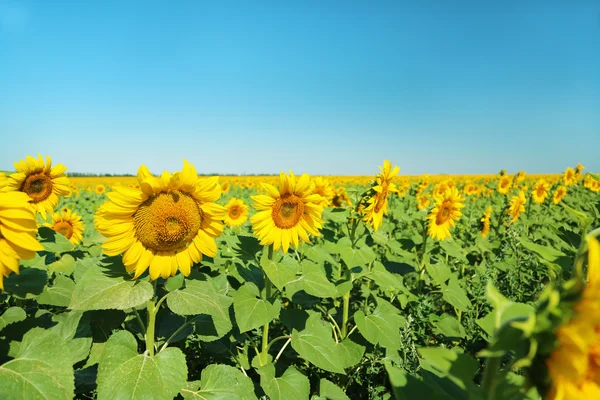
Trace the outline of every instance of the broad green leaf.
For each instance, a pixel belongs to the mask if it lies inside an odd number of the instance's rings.
[[[75,246],[64,236],[47,227],[41,227],[38,232],[41,238],[40,242],[46,251],[53,253],[61,253],[72,250]]]
[[[216,315],[223,318],[228,317],[228,308],[233,303],[233,299],[227,296],[218,293],[210,282],[206,281],[188,280],[186,284],[185,288],[172,292],[167,295],[167,304],[172,311],[179,315],[196,315],[201,314]]]
[[[127,310],[144,303],[151,299],[153,295],[153,287],[148,281],[134,280],[124,275],[110,276],[104,273],[102,268],[90,268],[76,284],[69,307],[74,310],[104,310],[108,309]]]
[[[234,311],[237,324],[241,333],[260,327],[278,317],[281,305],[278,299],[273,303],[267,300],[261,299],[259,289],[255,284],[248,282],[238,289],[233,298]]]
[[[402,345],[400,338],[400,329],[406,324],[406,320],[399,314],[399,310],[386,301],[381,299],[377,299],[377,306],[371,315],[366,315],[361,309],[354,314],[354,318],[360,332],[370,343],[382,346],[388,349],[400,349]]]
[[[331,382],[326,379],[322,378],[320,381],[320,390],[319,394],[323,397],[332,400],[350,400],[350,398],[345,394],[343,390]]]
[[[228,314],[225,318],[225,316],[221,316],[202,314],[194,317],[195,323],[195,332],[199,339],[205,342],[211,342],[219,339],[226,335],[232,328],[232,324]]]
[[[321,319],[320,315],[312,312],[306,322],[305,328],[302,331],[293,328],[291,344],[294,349],[298,352],[300,356],[318,367],[331,372],[344,373],[344,361],[340,356],[340,350],[335,346],[336,344],[332,337],[332,330],[330,325]]]
[[[119,331],[110,337],[105,346],[98,368],[97,389],[98,399],[172,399],[185,387],[187,375],[187,367],[184,355],[179,348],[170,347],[152,357],[148,353],[138,354],[138,343],[131,333],[124,331]]]
[[[353,248],[350,239],[347,237],[343,237],[338,241],[337,246],[337,250],[345,264],[350,268],[358,266],[364,266],[376,259],[376,255],[372,249],[368,246],[364,245],[358,248]]]
[[[70,304],[73,292],[75,288],[75,283],[70,278],[59,275],[54,280],[52,286],[46,286],[41,294],[37,298],[37,302],[40,304],[57,306],[62,307],[66,307]]]
[[[308,400],[310,393],[310,384],[309,379],[294,367],[288,367],[281,377],[275,377],[275,367],[271,362],[257,370],[260,376],[260,384],[265,393],[269,396],[270,400]]]
[[[64,340],[70,352],[73,364],[74,364],[87,358],[89,354],[92,341],[92,333],[88,317],[82,318],[84,312],[78,311],[71,311],[55,315],[52,319],[58,324],[48,330],[52,331]]]
[[[391,384],[396,400],[411,400],[416,399],[439,400],[457,400],[450,395],[436,391],[436,388],[417,378],[409,374],[404,370],[392,365],[389,360],[385,360],[384,364],[389,376]]]
[[[437,262],[437,264],[430,264],[426,265],[426,270],[436,285],[441,286],[445,285],[446,281],[451,277],[452,272],[446,264]]]
[[[432,372],[441,377],[448,378],[460,388],[464,390],[473,390],[475,386],[473,382],[475,374],[479,368],[479,363],[473,358],[467,354],[459,353],[455,350],[437,347],[438,348],[420,348],[418,351],[422,358],[420,361],[422,367],[427,370]]]
[[[457,309],[463,312],[467,312],[472,305],[464,289],[460,286],[457,276],[451,277],[447,286],[442,289],[443,299],[453,306]]]
[[[184,274],[179,273],[178,274],[174,276],[167,279],[164,286],[167,291],[171,292],[179,289],[183,286],[185,279],[183,275]]]
[[[444,241],[439,241],[440,246],[442,247],[447,254],[453,257],[457,258],[461,260],[466,260],[466,257],[462,248],[458,246],[458,244],[453,240],[448,240]]]
[[[254,392],[254,386],[252,380],[246,376],[239,370],[233,367],[227,365],[211,364],[202,371],[201,377],[201,381],[189,382],[181,392],[182,396],[186,399],[193,400],[256,400],[257,398]]]
[[[21,343],[13,359],[0,366],[0,399],[72,399],[74,395],[74,374],[70,352],[63,340],[54,333],[40,328],[33,328],[24,335]]]
[[[373,267],[368,277],[374,280],[377,285],[384,289],[391,288],[397,290],[403,290],[404,287],[401,276],[392,273],[387,270],[381,262],[377,261],[373,263]]]
[[[35,268],[22,268],[19,274],[12,274],[6,278],[4,278],[4,289],[6,293],[14,295],[20,298],[34,298],[38,295],[41,294],[47,282],[47,271]]]
[[[559,258],[565,256],[564,253],[554,248],[549,246],[545,246],[541,245],[531,242],[524,238],[520,238],[520,241],[523,246],[529,250],[537,254],[546,260],[551,262],[555,262]]]
[[[0,317],[0,331],[6,327],[7,325],[25,320],[27,316],[25,311],[19,307],[14,306],[7,309]]]
[[[434,324],[435,326],[434,333],[442,335],[448,337],[452,337],[463,338],[466,336],[466,332],[464,328],[458,320],[454,317],[448,314],[443,314],[441,318]]]
[[[75,259],[69,254],[64,254],[60,259],[48,265],[48,271],[52,273],[60,273],[70,275],[74,270]]]
[[[323,267],[308,260],[304,260],[302,263],[302,276],[299,278],[302,283],[302,287],[305,292],[311,295],[322,298],[336,297],[337,293],[336,286],[328,280],[327,276]]]
[[[285,256],[279,260],[269,260],[267,256],[263,255],[260,263],[263,270],[271,282],[281,291],[285,286],[287,284],[295,279],[296,275],[300,270],[299,262],[291,257]]]
[[[365,347],[356,343],[349,338],[351,337],[346,337],[343,341],[335,344],[334,350],[338,355],[340,360],[340,364],[344,369],[354,366],[360,362],[363,356],[365,351]]]

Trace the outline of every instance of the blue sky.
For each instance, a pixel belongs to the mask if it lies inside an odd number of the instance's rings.
[[[185,157],[204,173],[275,173],[287,169],[314,174],[375,174],[385,158],[401,166],[401,174],[440,173],[494,173],[505,167],[510,173],[523,169],[531,173],[558,172],[581,161],[588,169],[600,172],[600,1],[421,1],[298,1],[294,2],[164,1],[44,1],[0,0],[0,169],[12,169],[12,162],[28,154],[46,153],[76,172],[134,173],[143,162],[154,172],[179,170]]]

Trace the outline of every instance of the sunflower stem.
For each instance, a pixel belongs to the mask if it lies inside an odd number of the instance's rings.
[[[156,310],[155,301],[156,300],[152,299],[147,302],[148,321],[146,335],[146,349],[151,357],[154,356],[154,340],[155,330]]]
[[[351,288],[350,291],[344,294],[343,299],[343,313],[342,317],[341,336],[342,340],[346,338],[348,330],[349,308]],[[345,272],[346,272],[346,277],[352,282],[352,273],[348,267]]]
[[[482,383],[482,387],[486,396],[487,400],[493,400],[495,397],[495,390],[498,383],[496,377],[501,361],[501,357],[493,357],[488,359],[485,368],[483,381]]]
[[[269,341],[268,337],[269,333],[269,321],[263,325],[262,350],[262,356],[261,358],[264,364],[266,364],[268,354],[269,346]],[[263,270],[264,275],[265,291],[265,295],[264,299],[268,302],[271,296],[272,285],[270,280]],[[268,259],[271,260],[273,259],[273,245],[268,246]]]

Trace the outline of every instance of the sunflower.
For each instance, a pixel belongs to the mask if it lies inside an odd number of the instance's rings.
[[[267,194],[250,196],[255,203],[253,207],[259,211],[251,217],[254,233],[260,241],[261,245],[273,245],[274,250],[282,249],[285,254],[291,245],[297,247],[300,239],[306,243],[310,243],[307,232],[315,236],[320,236],[319,230],[322,226],[322,197],[314,193],[309,177],[306,173],[297,179],[290,170],[290,176],[280,173],[279,188],[266,183],[261,184]]]
[[[518,185],[525,180],[526,173],[522,170],[520,170],[514,177],[514,185],[516,186]]]
[[[179,269],[185,277],[190,274],[192,265],[201,261],[203,254],[214,258],[217,250],[214,238],[222,234],[224,226],[222,220],[225,216],[225,208],[215,203],[220,196],[221,187],[218,183],[218,177],[199,180],[195,167],[184,160],[183,171],[172,174],[165,171],[159,178],[152,175],[144,164],[138,170],[139,189],[117,186],[107,194],[109,200],[102,205],[96,214],[96,228],[108,239],[103,245],[105,255],[113,256],[123,253],[123,262],[128,272],[135,272],[134,280],[149,268],[151,280],[155,280],[160,276],[164,278],[175,275]]]
[[[585,167],[580,163],[578,163],[576,167],[575,171],[578,176],[579,177],[580,177],[582,172]]]
[[[352,203],[345,189],[345,187],[339,187],[334,190],[334,195],[331,201],[331,205],[335,208],[341,208],[346,206],[350,206]]]
[[[574,169],[570,167],[568,167],[564,172],[562,178],[563,183],[565,186],[569,186],[577,183],[578,177],[578,175]]]
[[[502,176],[498,182],[497,189],[497,191],[501,194],[507,194],[511,188],[511,180],[508,176],[504,175],[502,175]]]
[[[517,221],[521,213],[525,211],[525,207],[526,199],[524,192],[520,190],[519,194],[512,197],[509,204],[509,209],[507,210],[508,214],[512,217],[510,223],[513,223]]]
[[[593,192],[600,192],[600,180],[594,179],[590,174],[586,174],[586,177],[584,183],[584,187],[592,191]]]
[[[95,193],[99,195],[101,195],[106,192],[106,187],[102,184],[97,184],[95,188]]]
[[[566,187],[561,185],[555,191],[553,197],[553,203],[556,205],[560,203],[565,196],[567,192],[567,191]]]
[[[588,236],[588,281],[581,295],[581,299],[573,306],[574,316],[556,330],[556,345],[546,362],[551,382],[551,386],[547,398],[552,400],[565,399],[589,399],[600,398],[600,303],[598,295],[600,290],[600,245],[596,239]]]
[[[483,216],[480,221],[482,222],[481,234],[484,239],[489,234],[490,228],[490,222],[492,210],[492,206],[488,206]]]
[[[84,226],[82,219],[76,212],[72,211],[67,208],[63,208],[63,212],[57,212],[52,215],[52,225],[48,224],[50,228],[64,236],[74,245],[76,245],[81,242],[83,234]]]
[[[70,183],[68,178],[64,173],[67,168],[60,163],[52,167],[51,157],[47,157],[45,165],[42,155],[38,155],[38,159],[28,156],[23,160],[14,163],[16,172],[7,177],[1,184],[0,191],[5,192],[12,192],[16,191],[25,193],[30,197],[29,201],[45,220],[47,212],[52,212],[58,203],[60,196],[67,196],[70,192],[69,187]]]
[[[392,164],[389,160],[384,160],[384,166],[380,168],[381,172],[376,178],[375,184],[370,188],[373,192],[370,198],[367,198],[365,206],[362,212],[364,215],[363,220],[372,226],[376,232],[382,224],[383,216],[387,212],[388,206],[388,197],[389,193],[396,193],[398,190],[395,184],[391,182],[395,175],[399,174],[400,168],[397,166],[392,169]]]
[[[429,207],[430,203],[431,203],[429,197],[425,194],[419,193],[418,192],[416,196],[417,198],[417,206],[418,210],[423,210]]]
[[[246,204],[240,199],[236,198],[231,198],[227,204],[225,205],[226,213],[224,221],[228,226],[238,226],[243,224],[248,218],[248,208]]]
[[[37,251],[43,250],[43,248],[36,238],[37,232],[37,225],[34,211],[29,204],[30,197],[21,192],[11,192],[7,193],[0,193],[0,289],[4,291],[4,277],[8,277],[12,272],[19,274],[20,259],[30,259],[34,257]]]
[[[334,191],[329,180],[325,178],[320,177],[316,177],[314,180],[314,188],[313,193],[319,195],[323,198],[322,205],[323,207],[327,207],[331,202],[334,196]]]
[[[441,240],[451,237],[450,228],[459,220],[462,215],[460,209],[464,207],[463,201],[464,201],[457,189],[454,187],[449,189],[444,193],[434,197],[435,205],[427,217],[429,223],[428,234],[432,237]]]
[[[543,179],[539,179],[532,187],[532,198],[536,204],[542,204],[549,195],[550,184]]]
[[[230,189],[231,186],[229,182],[228,181],[221,183],[221,192],[223,193],[227,193]]]

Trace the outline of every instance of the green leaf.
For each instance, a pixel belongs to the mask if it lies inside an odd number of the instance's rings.
[[[4,279],[4,288],[5,292],[21,298],[33,298],[42,293],[43,290],[47,282],[47,271],[35,268],[22,268],[19,274],[12,274],[8,277]]]
[[[70,304],[73,292],[75,288],[75,284],[71,279],[64,276],[59,275],[55,278],[52,286],[46,286],[41,294],[37,298],[37,302],[40,304],[57,306],[62,307],[66,307]]]
[[[257,286],[250,282],[248,282],[238,289],[233,298],[234,311],[237,324],[241,333],[260,327],[278,317],[280,312],[281,304],[278,299],[273,303],[267,300],[261,299],[259,290]]]
[[[453,257],[457,258],[461,260],[466,260],[466,257],[464,253],[462,248],[458,246],[458,244],[453,240],[445,240],[447,241],[442,240],[444,241],[439,241],[440,246],[442,247],[447,254]]]
[[[426,264],[426,270],[432,279],[435,284],[439,286],[444,286],[447,280],[451,277],[452,273],[450,269],[446,264],[442,263],[435,264]]]
[[[308,400],[310,393],[310,383],[307,377],[293,367],[288,367],[281,377],[275,377],[275,367],[271,362],[257,370],[260,376],[260,383],[263,390],[271,400]]]
[[[0,331],[10,324],[22,321],[26,319],[26,313],[23,309],[19,307],[14,306],[7,309],[0,317]]]
[[[73,364],[74,364],[87,358],[90,352],[90,348],[92,343],[92,334],[90,325],[87,317],[82,318],[84,312],[78,311],[71,311],[55,315],[52,319],[58,324],[49,329],[55,333],[65,341],[70,352]]]
[[[544,259],[551,262],[555,262],[558,258],[566,256],[564,253],[552,247],[540,245],[529,241],[521,236],[520,240],[521,244],[527,249],[537,254]]]
[[[466,337],[466,332],[464,328],[456,318],[448,314],[443,314],[439,320],[434,324],[435,326],[434,333],[442,335],[447,337],[462,338]]]
[[[299,280],[302,282],[302,287],[305,292],[311,295],[322,298],[337,297],[337,290],[335,285],[328,280],[324,269],[322,266],[305,259],[301,264],[303,273]]]
[[[187,375],[187,367],[184,355],[179,348],[170,347],[152,357],[146,353],[138,354],[138,344],[132,334],[126,331],[119,331],[110,337],[105,346],[98,368],[97,389],[98,399],[172,399],[185,387]]]
[[[21,343],[13,359],[0,366],[0,399],[73,399],[74,395],[75,384],[72,363],[69,350],[63,341],[55,333],[39,328],[33,328],[24,335]]]
[[[197,381],[188,383],[181,393],[185,399],[194,400],[256,400],[257,398],[254,392],[254,386],[252,380],[246,376],[239,370],[233,367],[227,365],[211,364],[202,371],[200,383]]]
[[[388,271],[381,262],[375,261],[369,275],[366,275],[373,280],[378,286],[385,289],[390,288],[397,290],[403,290],[404,286],[400,275],[394,274]]]
[[[384,364],[389,376],[391,384],[396,400],[411,400],[416,399],[439,400],[456,400],[450,395],[437,392],[433,387],[411,375],[402,369],[393,366],[389,360],[384,360]]]
[[[337,250],[345,264],[350,268],[358,266],[364,266],[376,259],[376,255],[372,249],[368,246],[364,245],[362,247],[355,249],[352,246],[350,239],[347,237],[342,237],[337,244]]]
[[[320,390],[319,395],[328,399],[333,400],[350,400],[350,398],[345,394],[343,390],[331,382],[326,379],[322,378],[320,381]]]
[[[55,274],[60,273],[70,275],[74,270],[75,259],[69,254],[64,254],[60,259],[48,265],[48,271]]]
[[[294,349],[298,352],[300,356],[318,367],[328,371],[344,374],[344,361],[340,356],[340,351],[332,337],[332,330],[330,325],[321,319],[319,314],[311,312],[304,329],[300,331],[293,328],[291,344]]]
[[[473,358],[467,354],[459,353],[454,350],[436,347],[438,348],[420,348],[418,351],[422,358],[420,361],[422,367],[427,370],[432,372],[441,377],[447,377],[460,388],[464,390],[471,390],[474,386],[473,379],[479,367],[479,363]]]
[[[288,256],[284,256],[281,260],[269,260],[267,256],[263,255],[261,258],[260,265],[270,281],[281,291],[282,291],[286,284],[295,279],[297,273],[299,272],[300,268],[298,261]]]
[[[75,286],[69,308],[75,310],[103,310],[110,309],[125,310],[133,308],[150,300],[154,294],[152,285],[146,281],[136,281],[125,275],[110,276],[104,273],[102,268],[91,268],[82,276]]]
[[[179,289],[183,286],[185,279],[185,278],[182,273],[178,273],[178,274],[174,276],[167,279],[164,286],[167,291],[172,292]]]
[[[232,298],[218,293],[212,284],[207,281],[187,280],[185,288],[169,293],[166,300],[169,308],[175,313],[182,316],[193,315],[198,315],[196,324],[196,333],[200,335],[204,341],[210,341],[215,340],[221,337],[231,330],[232,326],[229,314],[229,308],[233,302]]]
[[[460,285],[457,276],[452,276],[449,281],[448,285],[442,289],[443,299],[453,306],[457,309],[463,312],[467,312],[472,305],[464,289]]]
[[[72,250],[74,246],[66,237],[62,235],[57,233],[53,230],[47,227],[41,227],[38,232],[41,238],[40,242],[46,251],[53,253],[61,253]]]
[[[370,343],[382,346],[384,348],[397,350],[401,349],[400,330],[406,323],[406,319],[399,315],[399,310],[383,299],[377,299],[377,306],[371,315],[367,316],[361,309],[354,314],[354,318],[360,332]]]

